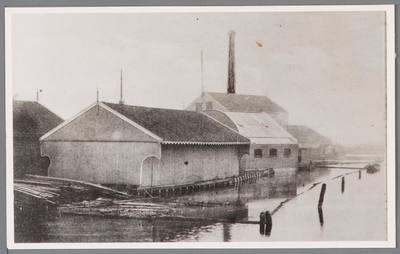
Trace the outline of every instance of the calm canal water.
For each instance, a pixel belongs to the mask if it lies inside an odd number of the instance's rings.
[[[198,201],[229,202],[238,201],[245,204],[247,219],[251,221],[259,221],[259,213],[267,210],[272,211],[283,201],[291,197],[272,217],[273,224],[271,234],[267,236],[259,233],[259,225],[255,224],[229,223],[214,223],[186,221],[159,220],[151,221],[131,219],[90,217],[86,216],[62,215],[34,215],[25,218],[23,223],[16,221],[16,225],[22,225],[15,228],[15,242],[163,242],[196,241],[203,242],[256,241],[260,242],[267,241],[363,241],[386,240],[386,177],[385,166],[381,165],[381,171],[374,174],[367,174],[364,170],[360,180],[358,170],[337,168],[323,169],[318,169],[312,172],[288,173],[276,173],[273,178],[263,178],[256,183],[243,185],[239,187],[200,193],[174,198],[179,201],[193,200]],[[313,184],[319,182],[326,183],[326,192],[322,209],[318,211],[317,206],[321,188],[321,183],[312,188]],[[344,174],[345,178],[344,190],[342,190],[342,177],[334,178]],[[366,164],[354,164],[346,166],[353,167],[362,167]]]

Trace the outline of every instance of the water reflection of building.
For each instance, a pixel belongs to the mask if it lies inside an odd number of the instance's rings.
[[[277,172],[273,178],[265,177],[257,180],[257,182],[235,186],[234,188],[230,188],[196,193],[192,195],[178,197],[180,201],[187,199],[203,202],[211,202],[232,203],[238,202],[243,205],[250,201],[262,199],[275,198],[286,198],[294,196],[297,194],[297,189],[298,183],[297,172],[292,172],[289,171],[285,172]]]
[[[268,178],[259,182],[254,187],[257,191],[259,199],[264,198],[286,198],[291,197],[297,195],[297,172],[285,172],[279,173],[278,171],[273,178]]]

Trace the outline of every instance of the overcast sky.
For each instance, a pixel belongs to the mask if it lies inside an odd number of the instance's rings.
[[[135,14],[13,14],[12,19],[12,62],[13,94],[17,100],[36,100],[36,89],[42,89],[39,102],[65,119],[73,116],[96,100],[96,88],[100,90],[100,100],[119,103],[120,69],[123,69],[124,98],[126,104],[154,107],[181,109],[201,94],[201,76],[200,53],[203,48],[204,66],[204,82],[207,92],[227,92],[228,30],[235,30],[236,62],[236,94],[266,95],[289,112],[289,123],[306,125],[337,142],[343,144],[385,143],[385,12],[305,12],[300,13],[203,13]]]

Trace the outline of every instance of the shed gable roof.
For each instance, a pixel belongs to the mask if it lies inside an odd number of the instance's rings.
[[[265,112],[269,114],[278,113],[287,113],[287,111],[265,96],[249,95],[234,94],[218,93],[212,93],[208,92],[208,94],[226,108],[230,112]]]
[[[249,143],[250,141],[246,138],[202,113],[198,113],[191,111],[167,109],[142,107],[109,103],[103,103],[107,106],[146,129],[158,136],[162,138],[164,143],[176,142],[213,143]]]
[[[157,142],[161,140],[154,137],[149,133],[126,121],[100,105],[90,107],[89,109],[67,121],[52,131],[41,138],[41,140],[52,141],[84,141],[91,142],[95,141],[102,142],[100,141],[123,142],[130,142],[134,141],[139,142]]]
[[[63,119],[39,103],[34,101],[21,101],[13,100],[13,135],[42,135],[49,131],[58,125],[63,122]]]

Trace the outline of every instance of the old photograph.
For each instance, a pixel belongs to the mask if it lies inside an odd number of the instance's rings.
[[[248,248],[395,247],[395,210],[394,5],[371,6],[197,7],[6,8],[6,63],[7,221],[8,247],[14,249],[45,248]]]

